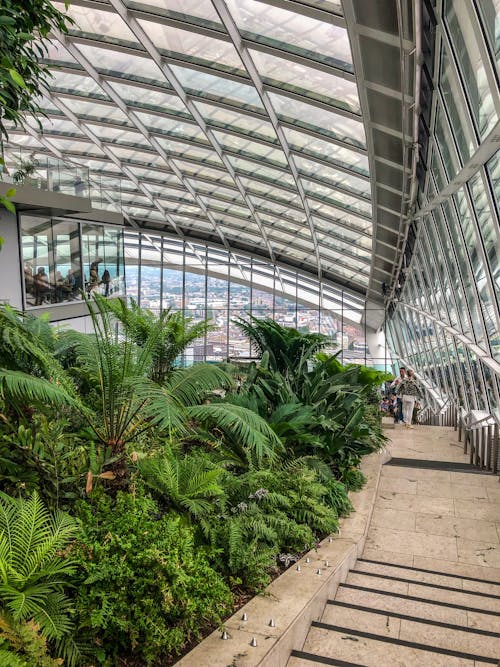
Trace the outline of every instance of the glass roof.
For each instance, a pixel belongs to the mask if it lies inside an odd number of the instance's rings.
[[[118,206],[130,223],[163,225],[169,233],[174,222],[179,235],[222,241],[228,251],[255,249],[257,254],[306,271],[365,293],[370,272],[372,241],[371,187],[365,136],[349,40],[339,0],[304,0],[279,7],[275,1],[256,0],[72,0],[68,12],[75,22],[68,36],[53,36],[46,60],[54,77],[40,104],[47,117],[29,133],[13,129],[9,143],[55,154],[87,166],[102,188],[113,186],[119,173],[121,185]],[[306,6],[320,10],[320,21]],[[53,2],[63,12],[65,4]]]

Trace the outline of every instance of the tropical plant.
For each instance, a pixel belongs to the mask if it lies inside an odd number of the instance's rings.
[[[77,626],[83,639],[93,642],[97,661],[112,665],[121,664],[120,657],[155,665],[165,664],[167,658],[180,652],[187,642],[198,638],[208,624],[218,624],[232,608],[232,597],[228,587],[210,566],[204,548],[195,547],[193,529],[183,525],[179,517],[160,514],[155,502],[139,494],[134,496],[119,491],[115,500],[99,493],[92,501],[78,503],[77,512],[83,527],[74,554],[83,575],[77,590]]]
[[[302,333],[295,329],[282,326],[271,319],[260,319],[250,315],[248,321],[241,318],[235,319],[234,322],[250,340],[257,353],[262,357],[266,352],[269,357],[269,366],[271,370],[278,371],[284,375],[297,376],[307,367],[307,362],[312,359],[318,351],[330,344],[329,338],[323,334],[315,333]]]
[[[47,416],[35,413],[27,423],[17,423],[13,420],[7,420],[0,434],[0,484],[4,490],[12,495],[29,494],[34,490],[38,489],[45,503],[52,508],[66,506],[81,493],[83,475],[88,465],[88,453],[82,438],[71,432],[68,421],[63,419],[49,419]]]
[[[185,350],[187,346],[197,339],[204,337],[208,331],[213,330],[215,327],[205,320],[194,324],[191,318],[187,317],[181,312],[173,312],[167,309],[158,314],[146,309],[142,308],[132,299],[117,298],[106,301],[107,306],[113,314],[122,324],[131,338],[137,345],[144,347],[153,336],[155,342],[152,354],[152,363],[150,371],[150,379],[159,384],[163,384],[174,368],[178,358]]]
[[[76,522],[63,512],[48,513],[36,491],[27,499],[15,499],[0,492],[0,618],[12,619],[14,623],[33,620],[39,627],[41,635],[49,639],[59,639],[72,629],[71,619],[72,605],[65,591],[75,570],[74,563],[60,554],[76,534]]]
[[[224,471],[219,467],[203,452],[196,452],[184,454],[170,446],[166,446],[160,456],[140,459],[137,465],[148,487],[152,489],[167,506],[174,509],[180,513],[188,512],[192,517],[202,517],[211,511],[214,506],[212,502],[223,494],[223,489],[221,485],[221,478]]]

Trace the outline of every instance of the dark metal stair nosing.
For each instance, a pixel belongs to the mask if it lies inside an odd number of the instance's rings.
[[[442,601],[425,598],[392,592],[379,589],[375,589],[359,585],[344,583],[340,583],[338,587],[347,588],[389,596],[404,599],[431,604],[448,608],[453,608],[478,613],[500,617],[500,612],[450,603]]]
[[[448,586],[437,584],[399,577],[372,572],[368,572],[360,570],[353,569],[348,572],[355,574],[359,574],[394,581],[413,584],[421,586],[454,592],[461,593],[500,600],[500,595],[496,595],[488,593],[484,593],[479,591],[471,591]]]
[[[399,646],[416,649],[449,656],[497,665],[498,663],[498,657],[481,656],[450,649],[446,649],[439,647],[395,638],[350,628],[328,624],[318,621],[312,621],[311,626],[329,631],[362,637],[367,639],[391,644],[395,646]]]
[[[328,665],[335,667],[366,667],[366,666],[359,664],[328,657],[329,656],[323,656],[299,650],[292,650],[291,657],[295,657],[300,658],[304,660],[308,660],[323,664]]]
[[[365,562],[380,565],[421,572],[443,576],[457,578],[469,581],[500,586],[500,581],[495,581],[491,580],[459,575],[460,574],[448,573],[422,568],[391,563],[358,557],[357,562]]]
[[[500,632],[496,632],[467,626],[462,626],[445,622],[408,615],[381,609],[369,607],[352,603],[335,600],[327,600],[327,604],[334,606],[352,609],[380,615],[389,616],[402,620],[406,620],[412,622],[426,624],[445,628],[456,631],[460,631],[492,637],[500,638]]]

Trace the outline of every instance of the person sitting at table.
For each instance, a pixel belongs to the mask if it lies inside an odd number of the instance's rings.
[[[45,271],[45,267],[39,267],[36,274],[34,278],[35,300],[35,305],[42,305],[50,291],[50,287],[49,278]]]

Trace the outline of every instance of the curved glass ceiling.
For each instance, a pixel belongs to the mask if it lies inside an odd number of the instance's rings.
[[[132,225],[222,244],[229,251],[247,250],[281,264],[287,264],[364,293],[369,281],[372,245],[372,216],[370,180],[364,130],[347,31],[338,1],[268,3],[255,0],[98,0],[73,0],[68,12],[75,22],[68,37],[53,35],[47,61],[53,73],[51,87],[40,103],[48,118],[42,119],[43,135],[34,123],[32,133],[12,131],[11,143],[49,151],[89,167],[93,178],[115,190],[118,178],[122,213]],[[63,2],[53,4],[64,12]]]

